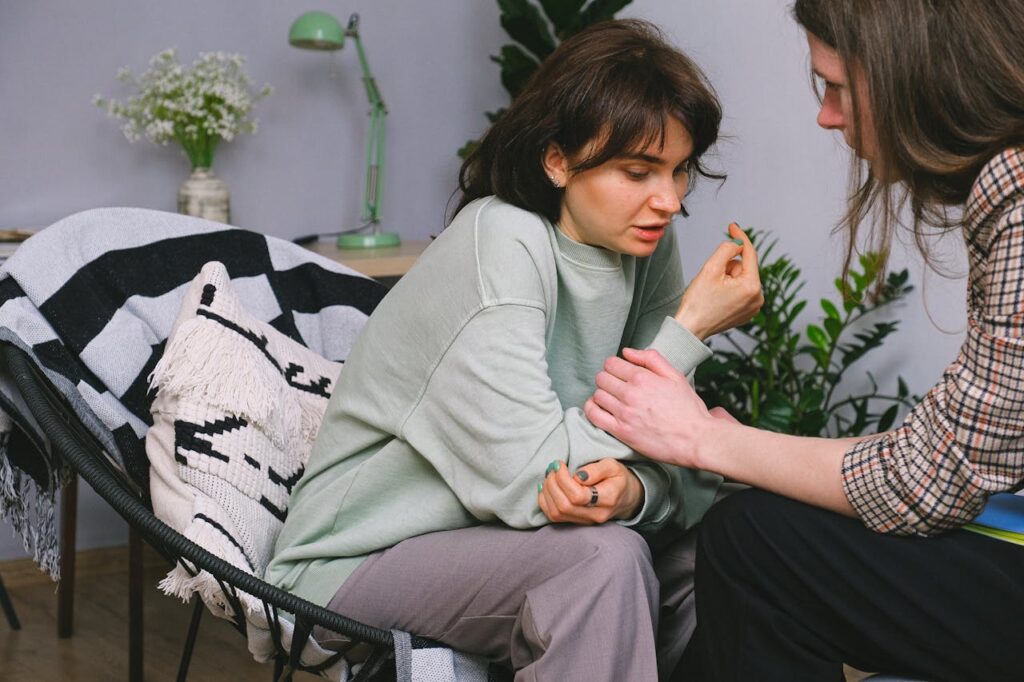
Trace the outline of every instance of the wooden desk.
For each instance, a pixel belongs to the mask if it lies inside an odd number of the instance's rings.
[[[396,280],[406,273],[431,241],[403,241],[399,246],[373,249],[339,249],[332,240],[310,244],[306,247],[318,254],[345,265],[370,277],[383,280]]]

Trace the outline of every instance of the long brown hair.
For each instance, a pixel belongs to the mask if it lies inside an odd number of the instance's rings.
[[[1024,143],[1024,5],[1017,0],[796,0],[792,13],[802,27],[838,53],[850,78],[849,66],[857,64],[867,82],[867,103],[858,101],[857,88],[852,87],[854,148],[858,148],[863,133],[855,126],[865,105],[873,117],[876,140],[874,171],[854,159],[849,209],[838,227],[847,233],[847,247],[843,271],[845,276],[860,241],[887,256],[903,208],[909,206],[912,217],[910,228],[927,264],[936,267],[925,239],[928,225],[946,229],[955,225],[949,209],[964,204],[982,167],[1001,150]],[[871,214],[866,236],[858,234]]]
[[[623,153],[643,148],[657,140],[664,143],[664,129],[669,115],[678,119],[693,139],[694,148],[686,167],[692,179],[697,175],[723,180],[724,175],[708,170],[700,159],[716,140],[722,114],[718,99],[700,68],[684,54],[667,43],[652,24],[638,20],[618,20],[599,23],[564,41],[543,63],[462,166],[459,175],[460,198],[456,212],[475,199],[492,194],[514,205],[541,214],[553,222],[559,218],[562,190],[553,186],[543,169],[542,156],[549,143],[554,141],[573,162],[571,173],[593,168]],[[600,137],[601,141],[584,159],[576,158],[586,145]]]

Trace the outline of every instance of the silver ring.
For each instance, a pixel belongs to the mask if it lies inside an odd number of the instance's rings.
[[[599,494],[596,486],[590,486],[591,494],[590,500],[587,505],[589,507],[593,507],[597,505],[599,497]]]

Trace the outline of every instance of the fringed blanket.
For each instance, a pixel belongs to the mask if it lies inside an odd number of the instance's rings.
[[[159,360],[189,284],[207,261],[221,261],[231,275],[236,293],[251,315],[328,359],[343,362],[363,323],[385,292],[384,287],[346,268],[283,240],[211,222],[156,211],[120,208],[86,211],[60,221],[27,241],[0,269],[0,340],[27,350],[109,454],[145,492],[149,490],[149,467],[145,452],[145,436],[151,424],[151,395],[148,379]],[[22,537],[27,550],[53,579],[59,579],[59,552],[54,515],[54,496],[68,473],[50,453],[46,441],[9,378],[0,371],[0,511]]]

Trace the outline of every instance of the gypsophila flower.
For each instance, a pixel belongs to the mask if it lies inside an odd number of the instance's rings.
[[[121,131],[131,143],[145,137],[155,143],[164,145],[173,140],[181,144],[193,167],[210,167],[218,141],[231,141],[239,133],[256,133],[257,121],[250,116],[254,102],[272,93],[269,84],[254,92],[244,69],[245,60],[241,55],[222,53],[201,53],[188,70],[179,63],[174,48],[157,53],[150,61],[148,70],[137,77],[126,67],[119,69],[115,78],[138,91],[123,102],[96,95],[92,102],[110,115],[124,121]]]

